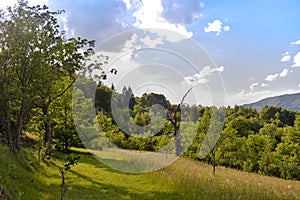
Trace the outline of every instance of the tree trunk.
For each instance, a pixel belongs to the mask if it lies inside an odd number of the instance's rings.
[[[5,118],[5,137],[4,135],[5,139],[5,143],[10,147],[11,143],[11,133],[9,120],[7,116]]]
[[[61,171],[62,180],[61,189],[61,200],[66,200],[67,186],[66,188],[65,179],[65,171],[63,169],[59,170]]]
[[[50,119],[48,115],[48,106],[46,105],[47,106],[43,106],[43,109],[42,107],[44,117],[46,118],[44,123],[45,129],[45,142],[44,140],[46,148],[46,149],[45,153],[43,157],[43,161],[46,157],[49,159],[50,159],[52,147],[52,136],[51,123]]]
[[[175,130],[175,142],[176,152],[176,156],[180,156],[182,152],[181,137],[179,127],[176,127]]]
[[[212,152],[213,159],[212,157],[213,161],[212,165],[213,163],[213,175],[215,175],[216,171],[216,158],[215,153]]]
[[[22,105],[20,109],[18,118],[16,123],[13,128],[14,132],[13,133],[13,152],[14,154],[18,154],[20,150],[20,140],[21,134],[23,127],[23,123],[25,115],[26,115],[27,105]]]
[[[6,142],[9,147],[10,151],[13,152],[13,139],[11,130],[11,126],[9,118],[7,116],[6,121]]]
[[[18,154],[20,150],[20,141],[21,131],[22,127],[19,126],[21,126],[20,124],[17,128],[17,129],[14,136],[15,136],[14,143],[14,154]]]
[[[214,161],[213,163],[213,175],[215,175],[216,169],[216,165]]]
[[[64,142],[64,151],[67,152],[69,151],[69,143],[67,138]]]

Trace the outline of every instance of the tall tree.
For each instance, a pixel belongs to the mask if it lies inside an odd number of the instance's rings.
[[[77,146],[80,144],[80,140],[77,133],[73,118],[72,107],[72,90],[68,90],[65,94],[54,101],[50,107],[49,111],[51,112],[52,116],[53,116],[51,120],[53,133],[53,137],[55,140],[55,142],[58,146],[60,148],[67,152],[69,151],[69,147],[73,146]],[[57,84],[57,87],[60,87],[70,81],[68,78],[61,80],[60,84]]]
[[[204,117],[205,117],[203,122],[206,123],[204,130],[206,130],[205,134],[206,134],[204,138],[200,149],[199,154],[200,159],[204,158],[208,155],[210,159],[213,166],[213,174],[215,174],[217,164],[219,164],[217,162],[220,156],[218,155],[217,154],[219,147],[221,146],[228,135],[226,132],[222,132],[224,123],[224,119],[226,114],[226,112],[225,108],[219,108],[213,107],[209,110],[205,110],[208,112],[210,111],[210,113],[205,113]],[[210,116],[209,122],[206,120],[208,120],[207,116]],[[204,125],[198,124],[202,126]]]
[[[64,32],[59,29],[57,16],[64,11],[50,12],[46,6],[37,6],[29,7],[27,1],[23,0],[19,0],[17,5],[12,8],[8,8],[7,12],[1,14],[0,25],[0,70],[1,84],[0,88],[2,109],[2,121],[5,125],[5,140],[10,145],[12,150],[16,152],[20,149],[19,143],[21,132],[28,118],[29,113],[33,107],[39,108],[43,114],[43,118],[45,129],[45,142],[47,149],[44,157],[49,156],[51,151],[52,143],[51,114],[49,111],[50,105],[72,87],[76,77],[76,71],[88,72],[91,67],[99,68],[103,63],[93,62],[93,64],[86,64],[87,59],[93,54],[94,41],[78,38],[67,38]],[[66,77],[70,79],[69,83],[61,87],[56,87],[57,82]]]
[[[9,145],[12,152],[17,153],[20,149],[20,136],[30,110],[33,105],[34,95],[34,78],[38,73],[38,63],[35,59],[36,55],[39,50],[37,46],[39,41],[35,39],[36,33],[39,28],[38,23],[39,19],[31,12],[27,9],[27,3],[23,1],[20,1],[18,6],[12,8],[8,8],[7,12],[1,14],[0,25],[0,59],[1,101],[2,121],[4,122],[5,142]],[[43,8],[35,8],[41,10]],[[29,23],[31,27],[28,27]]]

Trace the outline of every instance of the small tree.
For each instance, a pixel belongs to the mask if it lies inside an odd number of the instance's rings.
[[[182,152],[181,138],[180,131],[181,113],[181,107],[186,97],[192,89],[191,87],[184,95],[182,98],[181,102],[176,106],[172,106],[172,105],[168,103],[166,104],[167,108],[167,120],[170,121],[174,129],[174,135],[176,151],[176,156],[180,156]]]
[[[74,154],[70,154],[66,159],[66,162],[64,163],[62,168],[60,168],[61,176],[62,180],[61,187],[61,200],[65,200],[66,199],[67,187],[65,181],[65,176],[68,170],[70,170],[71,166],[77,165],[77,162],[80,157],[79,156]]]

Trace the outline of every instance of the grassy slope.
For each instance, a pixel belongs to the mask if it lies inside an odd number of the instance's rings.
[[[71,168],[67,175],[66,180],[68,188],[68,199],[78,199],[82,200],[87,199],[161,199],[296,199],[300,197],[300,182],[283,180],[275,178],[241,172],[235,170],[218,167],[216,176],[211,176],[211,166],[197,163],[184,159],[180,159],[170,166],[156,172],[141,174],[131,174],[123,173],[110,169],[99,162],[87,153],[82,152],[78,165]],[[60,176],[59,167],[61,163],[60,159],[63,155],[56,153],[56,157],[49,162],[49,166],[44,164],[37,164],[35,156],[36,152],[29,149],[24,150],[17,158],[8,154],[8,150],[0,145],[0,185],[3,185],[8,199],[51,199],[55,200],[60,199]]]

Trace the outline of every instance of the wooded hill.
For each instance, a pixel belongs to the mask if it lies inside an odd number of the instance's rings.
[[[244,104],[243,106],[249,108],[253,108],[259,111],[260,110],[265,106],[274,106],[281,107],[287,109],[296,111],[300,112],[300,93],[296,93],[298,94],[287,94],[279,96],[266,98],[256,102],[248,104]]]

